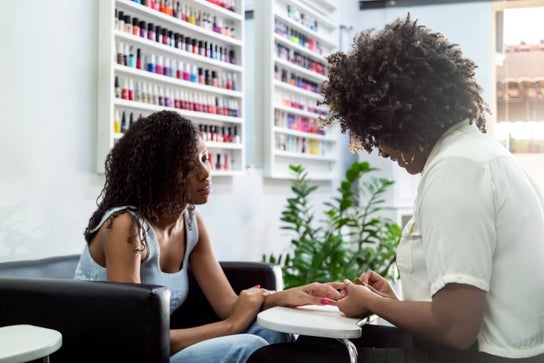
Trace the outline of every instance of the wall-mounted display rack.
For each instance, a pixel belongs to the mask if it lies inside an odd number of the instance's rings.
[[[320,129],[318,118],[327,114],[327,108],[317,105],[317,101],[321,99],[320,84],[327,79],[328,70],[326,56],[338,49],[339,30],[337,4],[327,0],[272,0],[270,1],[255,1],[256,47],[257,117],[262,117],[264,125],[264,156],[265,176],[273,178],[291,178],[292,174],[289,169],[289,164],[304,165],[312,180],[331,180],[337,177],[337,170],[339,154],[337,133],[329,129]]]
[[[103,174],[105,158],[115,143],[137,118],[165,109],[174,110],[196,123],[204,136],[212,159],[213,175],[236,175],[245,171],[244,125],[244,67],[244,33],[243,0],[187,0],[170,2],[146,0],[99,0],[99,54],[97,160],[97,171]]]

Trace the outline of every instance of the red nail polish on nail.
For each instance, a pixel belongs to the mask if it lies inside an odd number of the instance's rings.
[[[258,284],[254,286],[252,287],[254,288],[260,288],[261,286],[262,285]]]
[[[321,299],[320,302],[322,305],[330,305],[331,303],[330,301],[325,299]]]

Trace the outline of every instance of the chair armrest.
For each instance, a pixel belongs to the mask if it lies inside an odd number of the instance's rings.
[[[153,285],[82,281],[59,279],[22,278],[0,277],[0,326],[20,324],[30,324],[53,329],[61,332],[63,340],[62,347],[52,355],[52,362],[132,362],[169,363],[169,292],[165,287]]]
[[[283,290],[283,281],[281,269],[279,265],[261,262],[233,261],[221,261],[220,264],[234,290],[237,294],[242,290],[258,285],[269,290]],[[183,305],[173,312],[170,318],[171,328],[184,328],[197,326],[214,322],[219,320],[203,293],[190,270],[189,273],[189,294]]]

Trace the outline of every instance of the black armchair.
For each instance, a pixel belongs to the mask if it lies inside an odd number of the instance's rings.
[[[50,357],[53,362],[87,362],[118,361],[165,363],[169,361],[169,329],[187,327],[217,321],[217,317],[193,278],[190,274],[190,293],[185,303],[170,316],[169,311],[169,292],[165,287],[150,285],[79,281],[72,280],[79,255],[73,255],[37,260],[0,263],[0,326],[19,324],[31,324],[58,330],[63,334],[63,346]],[[257,262],[220,262],[236,292],[258,284],[265,288],[277,290],[282,288],[281,269],[276,265]]]

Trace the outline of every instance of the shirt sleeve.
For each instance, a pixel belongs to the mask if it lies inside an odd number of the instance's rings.
[[[433,295],[449,283],[469,284],[488,292],[492,266],[492,256],[495,245],[495,238],[493,198],[493,184],[488,169],[483,165],[464,157],[448,157],[439,161],[428,170],[421,182],[417,208],[429,281],[431,285],[431,295]]]

